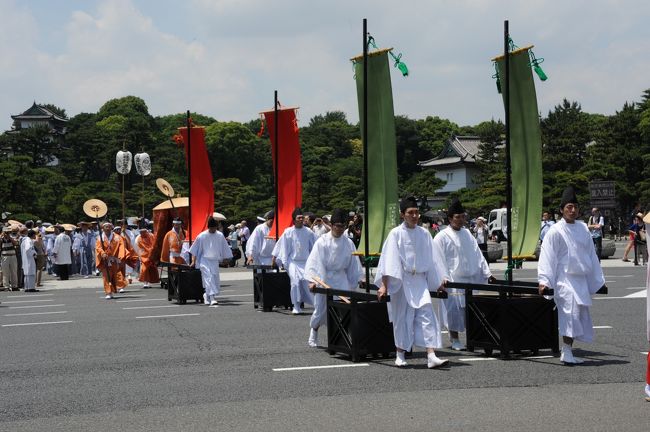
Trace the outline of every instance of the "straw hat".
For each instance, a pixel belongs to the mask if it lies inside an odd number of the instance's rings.
[[[643,222],[649,224],[650,224],[650,212],[648,212],[645,216],[644,218],[643,216]]]

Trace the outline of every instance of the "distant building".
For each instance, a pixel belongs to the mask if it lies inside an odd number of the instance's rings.
[[[432,197],[428,197],[428,205],[432,208],[438,208],[443,205],[449,193],[465,188],[473,189],[477,187],[475,180],[479,172],[476,162],[478,155],[481,142],[479,138],[475,136],[454,136],[448,140],[440,154],[434,158],[426,161],[421,161],[417,164],[424,168],[429,168],[433,169],[436,177],[447,182],[444,187],[436,191],[436,196]]]
[[[11,116],[13,120],[12,130],[6,132],[12,134],[18,133],[23,129],[34,127],[45,126],[52,135],[63,135],[66,133],[68,120],[58,115],[41,105],[37,105],[35,101],[31,107],[21,114]]]
[[[36,127],[44,127],[48,132],[52,143],[56,140],[61,141],[66,133],[68,120],[60,116],[44,106],[39,105],[34,102],[32,106],[21,114],[11,116],[13,120],[12,129],[5,132],[10,135],[18,135],[23,130]],[[13,156],[13,151],[8,148],[3,148],[2,153],[9,157]],[[58,165],[58,160],[55,156],[47,165],[52,166]]]

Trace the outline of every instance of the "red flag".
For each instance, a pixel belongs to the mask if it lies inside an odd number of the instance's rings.
[[[278,108],[278,172],[276,176],[278,184],[278,211],[269,235],[275,237],[277,224],[279,236],[292,224],[292,213],[295,208],[301,206],[302,194],[302,178],[301,153],[298,135],[298,128],[295,108]],[[275,171],[276,144],[275,139],[275,110],[263,112],[272,146],[273,166]]]

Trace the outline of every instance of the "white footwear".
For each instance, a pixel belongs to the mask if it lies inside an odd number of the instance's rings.
[[[208,297],[206,293],[204,293],[203,296],[203,302],[205,305],[209,305],[210,302],[209,301]]]
[[[214,307],[218,306],[218,301],[215,299],[214,299],[210,301],[209,306]]]
[[[465,346],[457,339],[453,339],[452,342],[451,349],[457,351],[461,351],[465,349]]]
[[[308,342],[309,347],[315,348],[318,347],[318,331],[313,329],[311,329],[310,332],[310,334]]]
[[[430,353],[429,355],[428,353],[428,358],[427,365],[429,369],[436,368],[447,364],[449,360],[445,359],[441,359],[437,357],[434,353]]]
[[[566,364],[580,364],[584,363],[584,360],[573,356],[572,349],[572,348],[567,346],[563,346],[561,350],[561,352],[560,361]]]
[[[396,352],[396,354],[395,365],[398,367],[404,367],[408,365],[408,364],[406,361],[404,356],[405,356],[404,352]]]
[[[121,293],[125,293],[125,292],[124,288],[122,288],[117,292]]]
[[[84,279],[88,279],[89,277],[89,275],[85,275],[84,278]]]
[[[650,402],[650,384],[646,384],[645,389],[645,391],[646,401]]]
[[[113,299],[113,295],[111,294],[107,294],[105,297],[105,299]]]
[[[301,308],[299,306],[295,305],[294,306],[292,312],[293,315],[300,315],[302,312]]]

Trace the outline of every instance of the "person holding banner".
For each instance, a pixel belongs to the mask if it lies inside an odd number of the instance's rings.
[[[577,197],[572,186],[564,190],[561,200],[560,209],[563,218],[550,228],[542,243],[538,265],[538,279],[540,296],[546,287],[554,289],[554,298],[557,308],[560,334],[563,340],[560,361],[566,365],[581,364],[583,360],[573,355],[572,347],[575,340],[588,343],[593,341],[593,326],[590,314],[591,296],[605,285],[605,281],[589,230],[584,222],[577,219],[580,214]]]
[[[291,287],[290,292],[291,299],[293,306],[292,314],[297,315],[302,314],[301,303],[313,304],[313,299],[308,287],[308,282],[305,278],[305,265],[311,251],[316,241],[316,235],[309,229],[304,226],[304,217],[302,209],[297,208],[292,212],[293,226],[286,229],[280,237],[272,252],[272,265],[275,266],[279,264],[287,270],[290,280]]]
[[[362,270],[359,258],[353,254],[356,250],[353,242],[342,234],[346,227],[347,213],[338,207],[332,214],[332,227],[331,231],[319,237],[310,253],[305,266],[305,273],[307,280],[311,281],[309,285],[310,291],[318,285],[325,284],[334,288],[344,290],[353,290],[362,278]],[[327,323],[327,300],[325,294],[314,294],[314,310],[310,322],[310,335],[308,341],[310,347],[318,347],[318,328]]]
[[[405,352],[411,350],[414,345],[425,347],[427,352],[427,368],[435,368],[447,364],[449,360],[437,358],[434,349],[442,347],[440,325],[432,306],[430,290],[443,290],[443,274],[438,265],[440,258],[433,244],[433,238],[425,229],[417,225],[420,215],[415,197],[402,198],[400,205],[400,212],[404,222],[390,231],[383,245],[374,283],[380,287],[377,293],[379,301],[389,293],[389,316],[392,323],[396,350],[395,366],[406,367]]]
[[[484,284],[494,279],[483,254],[479,247],[476,239],[465,226],[465,210],[458,199],[454,199],[447,212],[449,226],[438,233],[433,240],[434,245],[437,249],[445,281]],[[458,351],[465,349],[459,338],[459,332],[465,332],[465,290],[450,288],[448,292],[448,298],[440,301],[440,311],[442,324],[449,330],[452,349]]]

